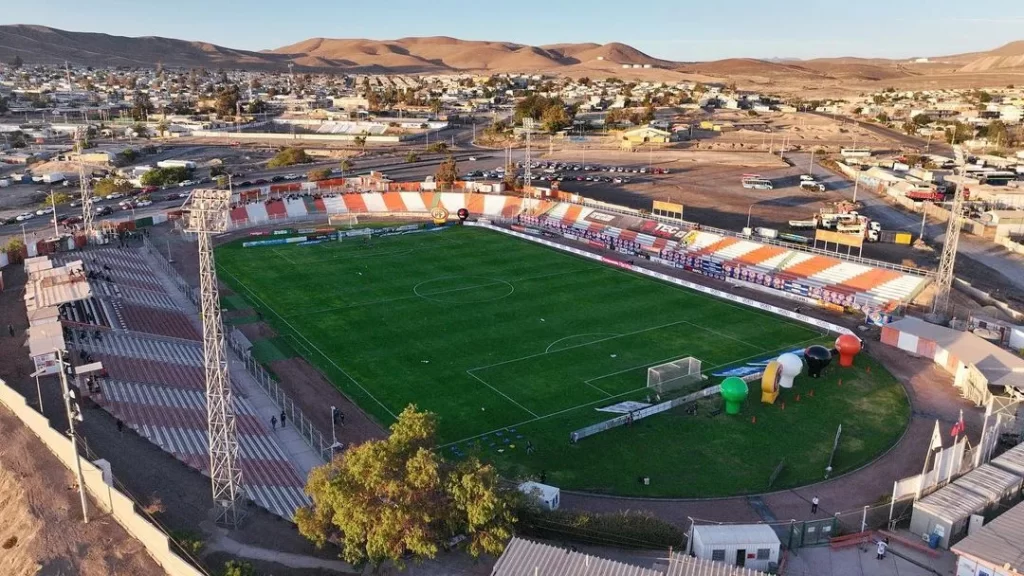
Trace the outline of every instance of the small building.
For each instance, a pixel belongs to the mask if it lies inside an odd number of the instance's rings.
[[[924,537],[937,534],[937,546],[947,549],[952,542],[959,540],[966,533],[971,516],[982,513],[988,505],[987,499],[961,485],[949,484],[914,503],[909,532]]]
[[[622,140],[631,144],[635,144],[656,143],[663,144],[671,142],[672,136],[671,132],[650,126],[643,126],[623,132],[622,136]]]
[[[1001,469],[988,463],[974,469],[953,482],[953,484],[961,486],[986,498],[987,504],[985,512],[991,512],[1000,506],[1016,499],[1020,493],[1022,482],[1022,477],[1013,473]]]
[[[1024,211],[1014,210],[993,210],[982,214],[981,221],[988,227],[994,228],[994,239],[997,240],[1007,237],[1011,237],[1024,236]]]
[[[781,543],[776,533],[768,524],[752,524],[750,525],[693,525],[690,552],[698,558],[719,562],[760,571],[775,571],[779,562]]]
[[[992,459],[989,464],[997,468],[1024,478],[1024,444],[1020,444],[1015,447]]]
[[[559,508],[560,504],[560,489],[556,487],[531,481],[521,483],[518,487],[518,490],[523,493],[534,498],[541,507],[547,510],[555,510]]]
[[[952,551],[958,555],[956,576],[1015,576],[1024,573],[1024,510],[1024,504],[1018,504],[953,546]]]

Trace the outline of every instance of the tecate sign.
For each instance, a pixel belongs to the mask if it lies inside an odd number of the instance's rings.
[[[662,223],[658,222],[648,221],[644,223],[643,228],[645,232],[650,232],[661,237],[681,239],[684,238],[689,231],[688,229],[683,229],[677,226]]]

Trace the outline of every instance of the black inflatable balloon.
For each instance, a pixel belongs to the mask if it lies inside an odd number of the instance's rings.
[[[804,356],[805,362],[807,363],[809,376],[813,378],[818,378],[831,361],[833,353],[823,346],[817,345],[813,345],[804,350]]]
[[[461,221],[465,221],[469,216],[469,211],[465,208],[460,208],[457,212],[457,216]]]

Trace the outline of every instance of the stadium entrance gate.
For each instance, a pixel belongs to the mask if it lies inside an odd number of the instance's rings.
[[[828,543],[833,536],[837,533],[838,521],[836,517],[825,518],[826,519],[797,522],[790,524],[789,535],[787,547],[791,549],[805,546],[809,546]]]

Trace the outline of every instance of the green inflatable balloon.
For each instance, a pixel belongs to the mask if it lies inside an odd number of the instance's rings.
[[[748,385],[741,378],[733,376],[726,379],[721,383],[720,390],[721,395],[725,402],[725,408],[726,414],[734,415],[739,413],[741,407],[748,395]]]

